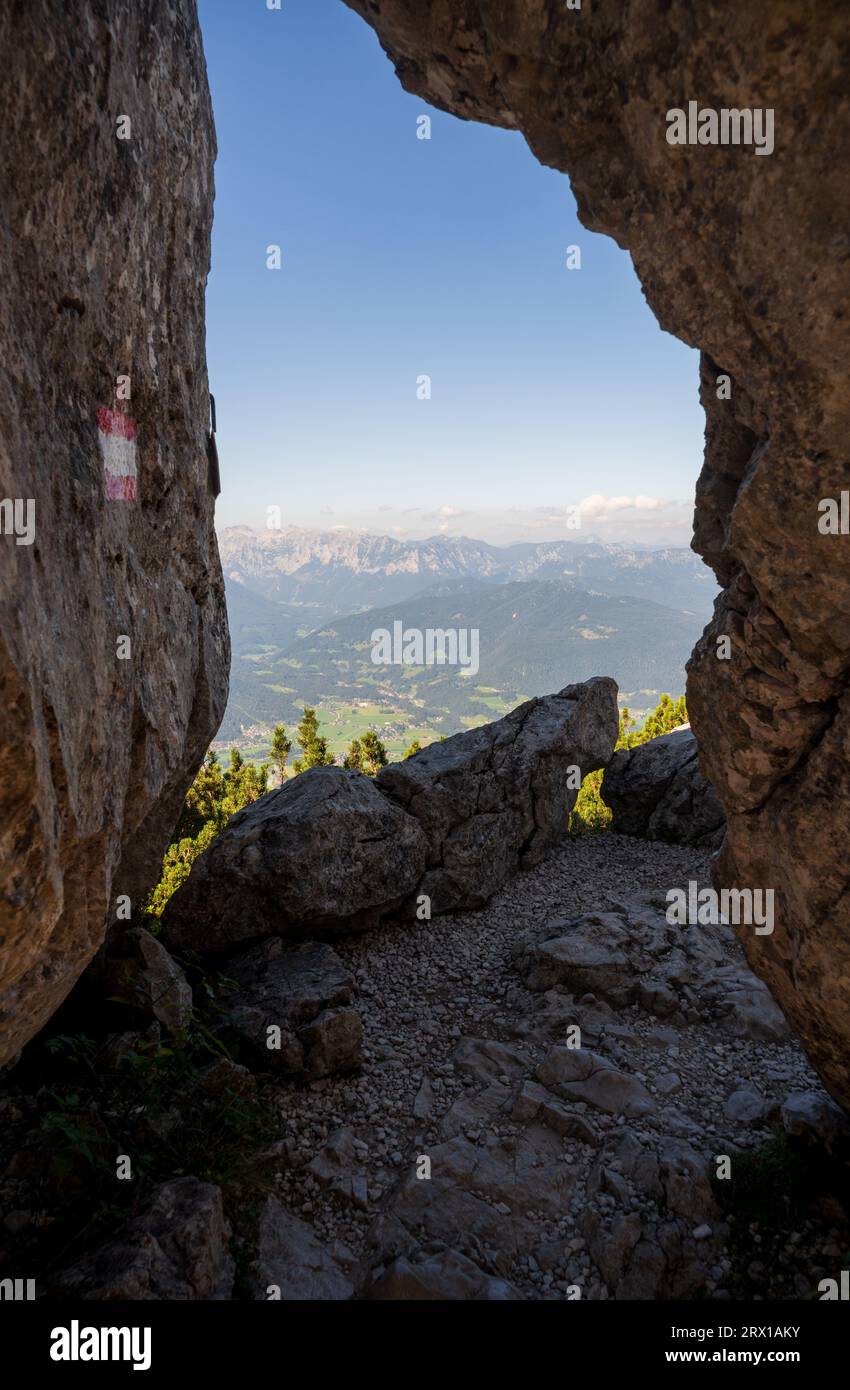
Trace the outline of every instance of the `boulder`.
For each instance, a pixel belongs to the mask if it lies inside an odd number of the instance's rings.
[[[840,1146],[850,1153],[850,1120],[845,1111],[827,1096],[813,1092],[793,1092],[782,1103],[780,1114],[783,1127],[788,1135],[809,1144],[819,1145],[829,1150]]]
[[[337,766],[311,769],[240,811],[193,865],[189,878],[172,897],[163,916],[163,940],[170,946],[215,954],[263,937],[331,936],[369,929],[416,895],[429,895],[433,913],[483,905],[513,871],[534,864],[565,835],[580,776],[605,764],[611,754],[617,731],[616,683],[598,678],[528,702],[503,719],[434,744],[403,763],[386,766],[375,780]]]
[[[140,7],[113,0],[0,6],[0,46],[5,58],[0,113],[3,135],[3,213],[0,236],[4,291],[0,330],[0,499],[18,499],[31,514],[34,531],[0,535],[0,695],[4,712],[0,754],[0,942],[0,1067],[45,1024],[102,945],[119,894],[138,906],[155,879],[187,789],[222,719],[228,687],[229,644],[206,448],[209,414],[204,318],[212,213],[215,140],[196,0],[148,0]],[[59,135],[54,157],[39,156],[46,110]],[[116,138],[119,112],[131,116],[130,139]],[[117,399],[118,376],[126,376],[131,398]]]
[[[406,761],[382,769],[376,786],[421,825],[428,843],[427,871],[416,892],[430,896],[433,912],[482,907],[514,871],[537,864],[554,845],[566,838],[569,814],[579,793],[575,781],[608,763],[618,734],[617,685],[610,678],[597,678],[527,702],[500,720],[432,744]]]
[[[725,817],[716,792],[700,773],[696,740],[687,725],[632,749],[618,750],[605,772],[601,789],[602,799],[614,813],[611,828],[615,832],[677,844],[719,848],[725,832]]]
[[[165,943],[213,953],[268,936],[295,938],[363,930],[375,924],[414,890],[424,870],[427,846],[421,825],[385,797],[367,776],[338,767],[318,767],[305,772],[239,812],[194,864],[189,878],[171,898],[162,920]]]
[[[757,1125],[767,1123],[773,1116],[778,1108],[751,1087],[741,1087],[730,1094],[724,1106],[724,1113],[727,1119],[738,1125]]]
[[[51,1282],[51,1292],[56,1296],[96,1301],[131,1300],[209,1301],[230,1299],[232,1293],[234,1268],[228,1245],[228,1229],[224,1214],[220,1188],[190,1176],[172,1179],[156,1187],[142,1210],[117,1237],[88,1253],[59,1273]]]
[[[626,5],[599,0],[575,10],[556,0],[416,0],[345,0],[375,29],[405,88],[443,111],[523,133],[541,164],[568,173],[581,220],[628,251],[649,305],[664,329],[701,351],[700,390],[706,415],[705,456],[696,492],[694,545],[724,589],[688,667],[687,703],[707,776],[727,814],[726,840],[714,870],[716,887],[774,888],[777,898],[775,931],[768,937],[739,932],[752,968],[768,984],[835,1098],[850,1108],[850,897],[846,862],[850,834],[850,543],[836,522],[847,485],[850,418],[850,261],[848,257],[850,106],[836,100],[847,43],[847,16],[843,5],[771,7],[769,24],[762,5],[665,0]],[[669,142],[690,100],[775,122],[762,147]]]
[[[328,944],[313,942],[289,945],[272,938],[227,962],[226,974],[236,987],[222,998],[221,1024],[238,1036],[252,1065],[278,1074],[313,1080],[354,1070],[361,1062],[362,1024],[358,1011],[352,1004],[356,989],[354,979]]]
[[[192,990],[183,972],[156,937],[143,928],[133,928],[118,935],[110,952],[105,973],[105,989],[108,996],[120,999],[143,1025],[156,1021],[168,1032],[175,1033],[185,1029],[190,1021],[193,1001]]]
[[[356,1137],[353,1130],[345,1128],[332,1133],[327,1142],[306,1167],[321,1188],[329,1189],[342,1203],[365,1208],[368,1204],[368,1180],[356,1148]]]

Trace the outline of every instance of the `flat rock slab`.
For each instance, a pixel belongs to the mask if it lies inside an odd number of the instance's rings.
[[[424,871],[428,844],[420,824],[391,802],[362,774],[337,767],[311,768],[237,814],[194,865],[190,877],[170,900],[162,921],[165,944],[214,952],[273,935],[293,938],[366,930],[405,899],[415,888]]]
[[[575,768],[582,776],[607,764],[614,749],[618,726],[616,682],[601,677],[525,703],[503,719],[432,744],[413,757],[383,769],[377,779],[378,788],[420,823],[428,842],[428,870],[417,892],[429,895],[434,912],[481,907],[516,869],[533,866],[557,843],[567,837],[569,815],[577,796]]]
[[[634,1004],[662,1019],[686,1013],[691,1021],[712,1021],[732,1035],[769,1042],[786,1042],[790,1036],[787,1022],[767,989],[748,967],[730,927],[722,923],[681,927],[666,922],[667,899],[661,894],[639,895],[614,904],[610,911],[553,921],[542,936],[517,944],[516,966],[529,988],[535,991],[565,990],[576,997],[589,992],[616,1009]]]
[[[274,1197],[269,1197],[260,1219],[257,1254],[251,1277],[256,1300],[305,1301],[341,1301],[350,1299],[355,1291],[347,1270],[348,1260],[342,1260],[323,1245],[309,1225],[293,1215]]]
[[[402,1256],[411,1259],[423,1239],[455,1249],[461,1236],[465,1246],[490,1251],[499,1275],[509,1270],[517,1258],[534,1250],[540,1239],[536,1215],[554,1220],[568,1207],[575,1180],[574,1170],[564,1161],[561,1137],[541,1125],[534,1125],[514,1138],[504,1138],[483,1149],[459,1134],[427,1150],[431,1163],[431,1178],[419,1178],[414,1165],[394,1190],[369,1235],[373,1266]],[[510,1093],[498,1087],[506,1101]]]
[[[312,1079],[349,1072],[361,1064],[362,1020],[352,1003],[356,990],[354,978],[328,944],[315,942],[287,945],[274,938],[227,962],[226,974],[236,987],[224,999],[223,1023],[243,1040],[250,1063],[279,1074]]]
[[[620,1071],[606,1059],[583,1048],[554,1047],[536,1072],[539,1083],[566,1099],[584,1102],[604,1112],[632,1117],[648,1116],[656,1112],[656,1104],[643,1083],[634,1076]]]

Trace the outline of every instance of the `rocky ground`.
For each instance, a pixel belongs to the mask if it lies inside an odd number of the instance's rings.
[[[364,1033],[362,1070],[357,1074],[280,1087],[279,1197],[289,1213],[310,1225],[323,1245],[306,1259],[318,1287],[359,1286],[375,1297],[550,1298],[812,1296],[817,1281],[841,1268],[846,1214],[835,1201],[801,1220],[781,1215],[788,1177],[771,1125],[810,1135],[836,1114],[772,1002],[749,971],[729,929],[666,927],[663,907],[666,890],[694,878],[707,883],[707,859],[701,852],[603,833],[568,844],[536,869],[513,879],[483,911],[383,927],[334,948],[357,980]],[[731,1158],[731,1177],[711,1185],[721,1155]],[[764,1196],[780,1227],[762,1233]],[[307,1234],[293,1223],[283,1241],[291,1250]],[[763,1172],[752,1155],[768,1148]],[[615,912],[594,925],[593,914]],[[611,946],[619,931],[625,950]]]
[[[766,989],[749,970],[729,927],[669,925],[666,892],[708,878],[705,852],[601,832],[566,843],[529,872],[513,874],[485,909],[419,921],[414,911],[333,944],[266,939],[222,961],[218,974],[193,974],[195,1002],[210,988],[214,1009],[193,1015],[189,982],[155,936],[138,929],[126,934],[106,980],[117,1014],[136,1028],[85,1041],[70,1018],[12,1077],[0,1101],[0,1268],[35,1270],[39,1291],[53,1297],[203,1299],[813,1299],[820,1280],[838,1278],[848,1262],[847,1119],[823,1091]],[[116,1154],[132,1159],[132,1181],[122,1181]]]

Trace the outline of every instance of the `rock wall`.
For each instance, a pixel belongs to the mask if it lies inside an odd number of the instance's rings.
[[[229,647],[206,452],[209,411],[204,339],[204,290],[209,265],[215,141],[195,0],[79,0],[71,7],[54,0],[30,0],[0,8],[3,82],[0,94],[0,261],[4,291],[0,323],[0,689],[5,717],[0,748],[0,830],[4,877],[0,899],[0,1065],[12,1058],[62,1001],[102,942],[119,893],[134,898],[151,882],[190,781],[222,716],[226,696]]]
[[[725,586],[713,620],[690,663],[688,703],[706,774],[723,801],[729,833],[717,867],[718,886],[773,887],[778,898],[774,935],[741,934],[749,959],[794,1022],[826,1085],[850,1105],[846,1058],[850,1036],[850,700],[850,539],[818,532],[819,502],[847,489],[850,333],[850,186],[846,158],[850,128],[847,6],[831,3],[690,0],[585,0],[581,8],[547,0],[345,0],[375,28],[406,89],[459,116],[520,130],[541,162],[569,173],[583,223],[629,249],[649,303],[664,328],[703,350],[702,394],[707,413],[705,464],[698,484],[694,544]],[[692,100],[707,107],[774,111],[774,149],[766,156],[750,147],[667,143],[667,111]],[[732,638],[731,660],[718,660],[717,636]]]

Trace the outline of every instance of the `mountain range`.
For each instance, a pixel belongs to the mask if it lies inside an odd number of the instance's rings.
[[[334,752],[368,727],[376,727],[394,757],[415,737],[423,742],[499,716],[522,700],[598,674],[613,675],[621,687],[621,702],[638,709],[651,708],[664,690],[676,695],[684,690],[684,662],[710,614],[715,588],[711,574],[691,552],[680,548],[652,551],[593,542],[559,541],[499,548],[476,540],[438,536],[419,542],[348,532],[314,532],[293,528],[263,535],[235,526],[220,536],[233,650],[230,701],[217,740],[250,748],[267,746],[267,732],[278,721],[293,726],[305,704],[316,705]],[[480,634],[479,670],[474,675],[455,667],[376,666],[372,660],[372,633],[398,622],[409,628],[475,628]]]
[[[314,611],[303,618],[314,626],[332,614],[385,605],[408,597],[441,580],[469,579],[494,583],[540,579],[566,580],[587,591],[640,598],[705,616],[710,613],[716,586],[713,575],[693,552],[684,548],[649,550],[587,539],[515,544],[502,548],[475,539],[438,535],[418,542],[345,530],[324,532],[292,527],[260,533],[242,526],[223,529],[218,538],[225,575],[270,600]]]

